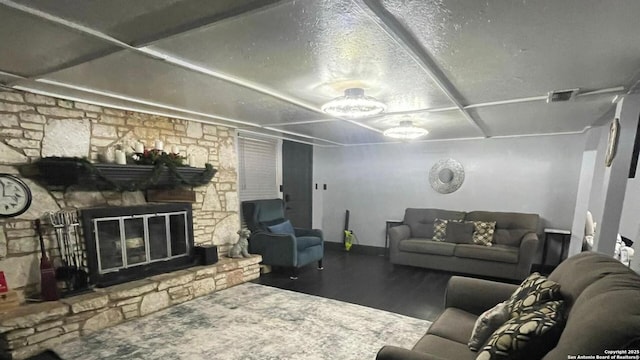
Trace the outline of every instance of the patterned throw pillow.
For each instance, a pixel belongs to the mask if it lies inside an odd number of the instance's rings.
[[[508,302],[510,317],[514,318],[519,316],[523,313],[551,300],[558,300],[561,298],[560,291],[560,284],[550,280],[536,272],[527,277],[511,296]]]
[[[433,225],[434,229],[434,234],[432,240],[437,241],[445,241],[446,239],[447,227],[447,223],[450,222],[461,222],[461,220],[450,220],[438,219],[436,218]]]
[[[478,351],[492,334],[509,319],[509,311],[507,302],[505,301],[486,311],[478,317],[474,325],[470,339],[467,346],[473,351]]]
[[[556,345],[564,326],[566,310],[564,300],[547,302],[515,318],[510,319],[494,332],[477,356],[475,360],[504,359],[540,359]]]
[[[472,237],[475,244],[488,246],[492,246],[492,242],[496,224],[496,222],[472,221],[474,225],[474,231]]]

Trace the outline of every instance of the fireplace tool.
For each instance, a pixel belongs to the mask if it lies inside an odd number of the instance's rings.
[[[56,268],[56,279],[65,282],[67,294],[79,292],[88,289],[88,277],[83,244],[80,238],[77,209],[73,208],[66,208],[59,211],[49,213],[49,219],[52,226],[55,230],[57,243],[60,255],[62,265]]]

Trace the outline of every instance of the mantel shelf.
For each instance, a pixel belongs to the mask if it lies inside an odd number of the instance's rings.
[[[198,168],[185,166],[175,168],[175,173],[162,164],[158,177],[149,181],[154,172],[155,165],[141,165],[129,164],[125,165],[113,164],[88,164],[85,160],[76,158],[43,158],[34,163],[38,180],[49,186],[58,187],[65,187],[74,185],[80,188],[97,188],[101,190],[133,190],[162,189],[199,186],[208,184],[216,173],[215,169]]]

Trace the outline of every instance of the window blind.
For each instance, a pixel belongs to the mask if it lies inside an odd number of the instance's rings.
[[[238,135],[239,182],[238,189],[240,201],[250,200],[275,198],[279,197],[278,184],[278,139],[248,137],[244,135]]]

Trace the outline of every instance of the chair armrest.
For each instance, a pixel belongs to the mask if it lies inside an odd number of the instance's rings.
[[[381,348],[376,357],[376,360],[445,360],[445,359],[430,354],[406,349],[394,346],[387,345]]]
[[[523,279],[529,275],[531,271],[531,267],[539,245],[539,241],[538,236],[535,232],[531,232],[524,235],[520,245],[518,261],[518,274],[521,279]]]
[[[459,276],[453,276],[448,283],[445,295],[445,308],[454,307],[476,315],[482,314],[483,312],[508,299],[517,288],[517,285],[509,284],[486,280]]]
[[[295,234],[297,236],[309,236],[318,237],[322,239],[323,239],[323,235],[322,230],[318,229],[317,229],[316,229],[294,228]]]
[[[295,266],[297,263],[296,238],[292,235],[286,234],[277,234],[265,232],[259,232],[251,235],[249,241],[249,252],[262,255],[264,264],[280,266]]]

